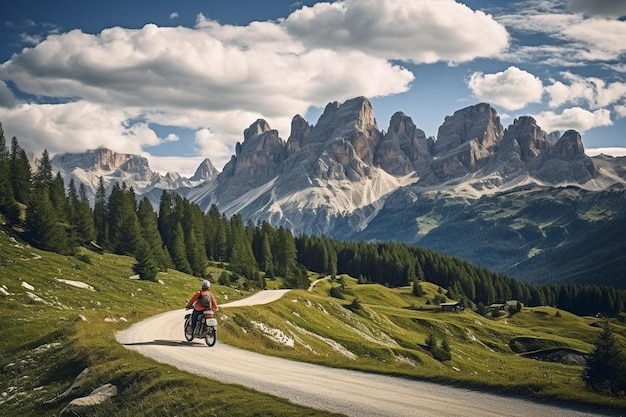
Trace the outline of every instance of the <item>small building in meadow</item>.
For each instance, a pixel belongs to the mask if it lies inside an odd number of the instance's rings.
[[[452,302],[445,302],[440,304],[442,311],[454,312],[458,312],[463,310],[463,308],[459,301],[454,301]]]

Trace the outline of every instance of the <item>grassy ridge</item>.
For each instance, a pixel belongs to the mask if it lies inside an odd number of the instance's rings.
[[[582,366],[538,361],[519,356],[510,345],[526,351],[535,350],[528,340],[546,348],[560,347],[588,353],[596,339],[598,319],[578,316],[549,307],[527,308],[511,317],[485,318],[470,311],[458,313],[444,312],[425,303],[437,294],[437,287],[427,283],[422,284],[426,294],[423,298],[412,296],[410,288],[390,289],[377,284],[357,284],[356,280],[344,277],[349,294],[344,301],[328,297],[331,282],[322,280],[312,292],[294,290],[282,299],[268,306],[249,307],[242,309],[226,322],[222,339],[231,344],[266,353],[315,363],[436,381],[564,402],[578,406],[582,404],[609,405],[626,409],[626,401],[606,398],[586,391],[580,378]],[[443,362],[433,359],[424,342],[430,333],[440,341],[445,337],[450,342],[452,359]],[[355,312],[348,307],[354,297],[358,297],[362,307]],[[612,325],[624,343],[624,326],[616,322]],[[325,342],[323,337],[340,343],[341,347]]]
[[[197,278],[171,270],[158,276],[163,284],[129,279],[133,258],[84,251],[80,258],[63,256],[34,249],[15,239],[2,230],[0,236],[0,286],[5,286],[10,296],[0,295],[0,316],[2,320],[0,335],[0,414],[14,416],[57,415],[73,397],[88,394],[93,389],[106,383],[117,384],[119,394],[90,411],[89,416],[196,416],[200,415],[259,416],[320,416],[329,414],[291,404],[284,400],[239,387],[193,377],[170,366],[159,364],[125,348],[115,341],[115,333],[142,319],[164,311],[181,308],[200,283]],[[91,368],[85,387],[70,398],[59,400],[53,399],[69,387],[76,376],[87,367]],[[215,284],[214,291],[219,302],[236,299],[247,294]],[[78,281],[91,285],[96,291],[75,287],[56,279]],[[27,292],[35,294],[44,301],[32,301]],[[32,286],[34,291],[23,287],[22,282]]]
[[[133,260],[127,257],[87,252],[78,257],[61,256],[28,247],[3,231],[0,235],[0,286],[5,285],[10,296],[0,296],[2,327],[0,331],[0,408],[8,415],[20,416],[47,415],[57,415],[70,399],[48,402],[69,387],[75,376],[87,366],[92,370],[81,394],[86,394],[96,387],[109,382],[118,385],[119,395],[93,409],[90,416],[188,415],[271,416],[329,415],[240,387],[197,378],[166,365],[159,364],[123,347],[115,341],[115,333],[142,319],[164,311],[179,308],[198,286],[199,279],[174,271],[159,274],[160,284],[129,279]],[[391,289],[374,284],[357,285],[355,280],[345,276],[347,287],[345,301],[327,296],[332,284],[329,280],[320,281],[312,291],[293,291],[279,301],[268,305],[224,310],[219,341],[270,354],[333,366],[365,370],[567,401],[572,404],[598,404],[626,408],[626,401],[610,399],[585,392],[579,377],[582,367],[542,362],[520,357],[511,350],[511,341],[516,341],[530,350],[530,340],[588,352],[598,331],[595,318],[583,318],[550,308],[525,309],[513,317],[486,319],[471,312],[443,313],[425,303],[437,294],[437,287],[424,283],[425,297],[414,297],[409,288]],[[453,359],[442,363],[431,357],[424,345],[429,334],[449,339]],[[248,295],[216,284],[214,289],[219,303]],[[80,281],[91,285],[95,291],[72,286],[57,279]],[[346,308],[357,295],[363,307],[355,312]],[[616,322],[613,327],[623,343],[626,332],[625,327]],[[32,301],[27,292],[38,295],[44,301]],[[23,287],[22,281],[34,286],[34,291]],[[268,286],[277,287],[280,282],[268,280]]]

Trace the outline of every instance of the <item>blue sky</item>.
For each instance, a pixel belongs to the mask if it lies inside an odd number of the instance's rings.
[[[451,0],[345,0],[332,2],[267,0],[212,0],[176,2],[164,0],[116,0],[105,2],[67,0],[56,2],[0,0],[0,119],[7,137],[16,136],[27,152],[78,152],[103,146],[118,151],[145,155],[154,170],[191,175],[202,159],[209,157],[219,171],[230,158],[236,142],[243,140],[243,129],[262,117],[287,140],[291,118],[299,113],[314,125],[326,103],[362,96],[371,98],[379,128],[386,130],[393,112],[404,111],[429,136],[435,136],[445,117],[458,109],[484,101],[494,105],[505,127],[521,115],[532,115],[545,131],[575,129],[581,132],[587,152],[626,155],[626,0],[526,0],[522,1],[470,0],[462,3]]]

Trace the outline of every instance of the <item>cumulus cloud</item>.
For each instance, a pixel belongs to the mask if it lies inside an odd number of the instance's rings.
[[[161,142],[156,133],[145,123],[129,123],[137,115],[125,109],[107,107],[81,100],[63,104],[39,104],[23,103],[11,109],[0,108],[0,117],[5,131],[18,138],[22,147],[38,155],[46,148],[51,155],[60,152],[79,152],[89,149],[94,149],[104,145],[115,151],[124,152],[140,153],[143,146],[157,145]]]
[[[626,117],[626,105],[622,104],[620,104],[614,106],[614,109],[620,119],[621,118]]]
[[[226,147],[198,146],[216,166],[227,161],[223,150],[242,138],[242,130],[258,118],[264,118],[286,137],[289,133],[289,121],[295,113],[305,114],[309,106],[322,106],[330,101],[347,99],[359,95],[378,97],[407,91],[414,75],[405,68],[359,51],[336,51],[329,49],[306,49],[277,23],[259,22],[242,27],[223,25],[200,16],[196,28],[160,27],[150,24],[140,29],[108,28],[97,34],[88,34],[78,30],[50,36],[34,47],[25,49],[0,66],[0,80],[9,80],[21,91],[58,104],[31,103],[0,113],[0,120],[12,124],[20,140],[45,146],[53,154],[55,150],[69,152],[90,149],[102,144],[120,151],[137,153],[142,147],[163,142],[149,127],[148,123],[190,128],[196,130],[209,129]],[[0,100],[6,105],[13,96],[3,82],[0,86]],[[38,152],[43,146],[23,146]],[[198,144],[206,144],[206,137],[201,135]],[[136,124],[132,120],[143,120],[145,124]]]
[[[16,98],[13,93],[4,82],[0,80],[0,107],[11,108],[18,104],[18,100]]]
[[[591,1],[587,0],[569,0],[569,5],[572,11],[579,12],[589,15],[616,16],[614,17],[626,16],[626,0],[595,0]]]
[[[602,154],[617,157],[621,157],[626,156],[626,147],[605,147],[603,148],[591,148],[585,149],[585,153],[589,156],[594,156]]]
[[[468,86],[474,95],[480,100],[489,102],[503,107],[508,110],[518,110],[524,108],[527,104],[541,101],[543,90],[543,83],[539,78],[528,72],[512,66],[503,71],[493,74],[484,74],[481,72],[474,72],[470,77],[468,81]]]
[[[171,133],[164,138],[165,143],[166,142],[174,142],[179,141],[180,137],[178,135]]]
[[[291,14],[283,23],[289,33],[311,48],[341,48],[361,51],[380,58],[410,61],[415,63],[454,62],[470,61],[478,57],[490,57],[502,52],[509,45],[509,35],[504,27],[482,11],[474,11],[465,5],[452,0],[426,0],[416,1],[394,0],[344,0],[331,3],[324,2],[300,9]]]
[[[550,111],[546,111],[533,115],[538,124],[544,130],[550,132],[550,131],[574,129],[582,133],[594,127],[609,126],[613,124],[610,115],[610,111],[606,109],[599,109],[593,112],[579,107],[574,107],[563,110],[560,114]]]
[[[176,173],[188,178],[192,176],[197,168],[205,158],[200,156],[157,156],[146,154],[142,154],[148,159],[150,168],[153,171],[159,172],[163,175],[169,172]]]
[[[179,13],[175,11],[173,12],[169,15],[169,19],[172,20],[170,19],[175,19],[179,17]]]
[[[586,47],[581,50],[580,57],[586,60],[617,60],[626,50],[626,25],[626,21],[606,19],[602,18],[587,19],[575,25],[563,29],[562,34],[565,38],[584,44]]]
[[[221,161],[224,162],[216,166],[216,168],[221,170],[221,169],[234,153],[234,147],[227,144],[223,139],[216,135],[208,129],[201,129],[195,133],[194,144],[200,149],[202,154],[209,154],[214,156],[210,159],[213,161]]]
[[[626,98],[626,83],[621,82],[607,83],[602,79],[594,77],[584,77],[568,72],[564,72],[560,74],[566,82],[555,81],[545,89],[550,97],[549,104],[552,107],[557,107],[567,103],[575,103],[585,102],[591,109],[603,108],[618,102]]]

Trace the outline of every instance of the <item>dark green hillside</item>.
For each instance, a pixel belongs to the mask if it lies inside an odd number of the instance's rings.
[[[348,236],[349,238],[369,240],[373,238],[412,243],[464,259],[493,271],[498,271],[527,282],[546,283],[552,282],[603,285],[626,288],[621,267],[626,251],[625,227],[626,223],[626,189],[621,185],[616,185],[603,191],[593,192],[574,187],[552,188],[529,185],[508,191],[473,199],[438,193],[422,193],[415,197],[415,203],[409,204],[403,200],[412,198],[402,190],[395,193],[362,234]]]

